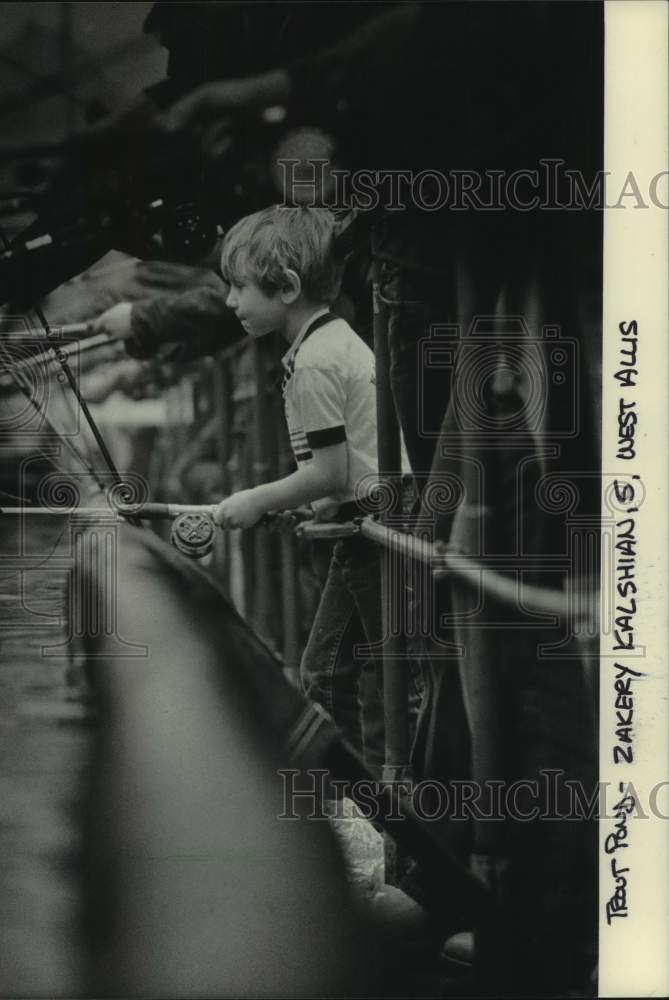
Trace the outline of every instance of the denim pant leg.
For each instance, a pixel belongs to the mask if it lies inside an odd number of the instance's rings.
[[[360,634],[355,603],[345,583],[342,567],[333,554],[317,611],[302,658],[300,670],[302,684],[305,694],[324,708],[358,752],[362,754],[362,739],[358,698],[358,671],[352,656],[346,654],[351,645],[350,635]]]
[[[388,311],[388,341],[390,357],[390,378],[396,408],[412,470],[421,488],[431,468],[437,438],[449,400],[451,379],[449,367],[429,363],[427,350],[434,325],[452,323],[456,314],[454,281],[445,275],[426,275],[417,270],[386,261],[382,264],[379,294]]]
[[[354,600],[361,628],[358,639],[347,652],[358,666],[360,680],[359,691],[362,724],[363,754],[366,763],[379,779],[385,759],[385,729],[383,699],[383,670],[380,652],[383,635],[381,595],[380,552],[375,544],[359,537],[341,540],[335,547],[335,554],[341,563],[347,587]]]
[[[433,465],[435,451],[450,399],[453,363],[448,364],[445,355],[432,359],[426,350],[435,338],[434,328],[457,322],[458,308],[454,267],[439,274],[430,274],[404,264],[385,261],[381,267],[380,296],[388,310],[388,333],[391,384],[409,458],[420,492],[425,487]],[[447,788],[452,781],[469,777],[470,759],[469,732],[465,713],[457,660],[432,657],[440,651],[429,637],[421,638],[408,637],[407,650],[422,673],[422,694],[412,752],[412,763],[417,780],[440,782]],[[469,835],[466,824],[444,823],[442,833],[461,855],[466,853]],[[433,583],[426,583],[414,596],[424,606],[423,615],[447,609],[433,599]],[[437,515],[435,527],[445,520],[445,515]],[[453,341],[445,343],[455,353]]]
[[[323,593],[302,660],[301,677],[305,693],[324,707],[332,716],[335,722],[372,770],[379,771],[384,759],[384,736],[382,694],[379,683],[380,669],[375,653],[365,647],[377,644],[381,637],[381,615],[379,557],[374,545],[356,539],[338,542],[335,547]]]

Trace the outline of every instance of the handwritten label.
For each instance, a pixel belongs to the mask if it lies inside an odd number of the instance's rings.
[[[634,796],[625,792],[625,785],[621,782],[618,787],[623,797],[614,807],[614,829],[606,837],[604,846],[606,854],[611,855],[610,864],[610,870],[615,890],[606,902],[606,923],[610,926],[614,919],[626,918],[629,914],[627,896],[628,876],[630,872],[630,867],[624,865],[619,855],[629,846],[629,818],[636,805]]]

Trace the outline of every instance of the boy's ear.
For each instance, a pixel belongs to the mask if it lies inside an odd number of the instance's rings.
[[[285,304],[292,304],[301,295],[301,280],[298,274],[293,269],[286,269],[284,272],[284,282],[280,290],[281,301]]]

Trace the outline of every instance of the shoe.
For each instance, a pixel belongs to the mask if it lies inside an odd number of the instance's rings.
[[[458,933],[448,938],[441,947],[440,958],[443,965],[453,972],[464,974],[472,970],[474,959],[474,936],[472,932],[467,931]]]
[[[391,931],[399,937],[413,939],[423,939],[429,934],[432,924],[430,916],[423,907],[400,889],[391,885],[385,885],[374,894],[370,901],[370,915],[378,926]]]
[[[375,929],[387,943],[394,945],[403,953],[420,954],[427,953],[438,954],[440,938],[432,918],[423,907],[400,889],[390,885],[384,885],[382,889],[373,894],[366,906],[366,911]]]

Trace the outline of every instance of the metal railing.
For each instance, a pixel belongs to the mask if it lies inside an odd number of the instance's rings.
[[[398,511],[390,507],[378,517],[363,517],[347,524],[303,523],[293,532],[269,533],[263,524],[252,533],[216,531],[210,568],[240,612],[283,659],[285,671],[297,681],[301,649],[313,608],[306,607],[299,576],[308,572],[306,554],[300,540],[320,542],[358,534],[382,548],[381,595],[384,627],[383,656],[387,739],[386,776],[389,780],[409,773],[407,665],[403,636],[389,624],[391,605],[406,598],[391,564],[393,556],[424,565],[435,582],[448,578],[500,604],[595,630],[596,600],[593,594],[575,595],[533,584],[522,577],[537,567],[517,560],[481,559],[457,551],[440,541],[431,541],[398,527]],[[244,339],[212,358],[189,365],[166,396],[169,410],[168,431],[163,437],[164,464],[179,480],[183,502],[117,509],[118,515],[164,520],[190,513],[211,517],[212,505],[197,503],[190,494],[189,473],[203,450],[214,456],[220,496],[286,475],[293,462],[281,412],[281,401],[268,372],[279,367],[280,345]],[[390,385],[385,307],[376,293],[379,273],[375,271],[374,343],[377,372],[377,407],[379,480],[398,501],[397,471],[400,467],[400,435]],[[71,352],[109,342],[106,335],[92,335],[86,323],[58,329],[61,336],[88,338],[61,350]],[[2,514],[39,514],[40,509],[3,507]],[[109,508],[79,508],[79,514],[109,513]],[[20,363],[28,368],[41,362],[32,357]],[[198,405],[197,395],[205,396],[205,406]]]

